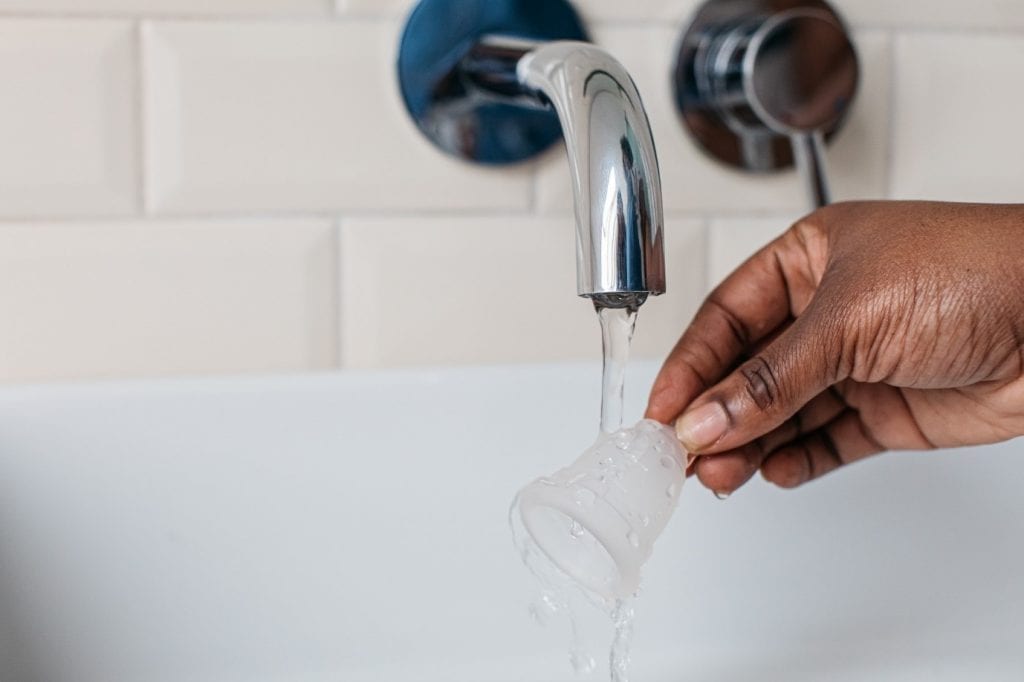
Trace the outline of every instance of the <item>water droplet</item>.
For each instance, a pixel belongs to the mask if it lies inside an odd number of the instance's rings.
[[[584,530],[582,526],[575,520],[571,520],[569,529],[571,537],[578,539],[583,536]]]
[[[637,532],[630,530],[627,535],[627,539],[632,547],[639,548],[640,542],[640,538]]]
[[[592,505],[596,500],[596,494],[588,488],[579,488],[575,494],[575,498],[578,504],[585,506]]]
[[[594,672],[596,668],[596,660],[591,656],[579,650],[574,650],[570,652],[570,662],[575,673],[579,676],[587,676]]]
[[[732,493],[726,492],[714,492],[714,496],[719,500],[723,501],[728,499]]]
[[[650,524],[650,518],[647,514],[642,514],[639,519],[642,526],[647,528]]]
[[[542,608],[540,604],[534,602],[529,604],[528,608],[528,612],[531,619],[532,620],[539,625],[544,626],[548,623],[548,614],[544,608]]]
[[[546,593],[541,596],[540,603],[546,613],[553,614],[558,613],[561,609],[558,601],[551,593]]]
[[[672,498],[676,495],[677,490],[677,486],[673,483],[668,486],[665,493],[667,497]]]
[[[575,475],[568,481],[568,485],[573,486],[577,485],[588,477],[588,475],[586,472],[582,472]]]
[[[616,447],[623,450],[627,449],[630,445],[633,439],[632,435],[628,431],[624,430],[615,434],[614,439]]]
[[[661,466],[667,469],[671,469],[677,467],[673,459],[667,456],[660,457],[660,462]]]

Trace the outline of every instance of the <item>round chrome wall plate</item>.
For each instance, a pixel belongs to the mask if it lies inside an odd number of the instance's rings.
[[[573,6],[564,0],[421,0],[410,14],[401,37],[398,60],[398,78],[405,106],[424,135],[446,153],[473,162],[495,165],[515,163],[537,156],[559,141],[563,135],[557,115],[553,110],[496,101],[469,83],[459,67],[469,50],[485,36],[495,35],[539,41],[570,40],[589,41],[582,23]]]
[[[857,88],[860,74],[856,54],[841,16],[824,0],[709,0],[698,9],[679,43],[673,78],[676,105],[685,127],[701,149],[711,157],[734,168],[752,172],[769,172],[794,166],[793,139],[796,124],[806,123],[806,133],[816,128],[828,141],[842,128]]]

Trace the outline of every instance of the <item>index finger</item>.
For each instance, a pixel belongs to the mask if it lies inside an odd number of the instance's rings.
[[[726,375],[740,357],[805,309],[813,294],[816,283],[806,244],[794,226],[751,257],[720,284],[706,299],[692,322],[666,360],[653,385],[646,417],[670,424],[696,398]]]

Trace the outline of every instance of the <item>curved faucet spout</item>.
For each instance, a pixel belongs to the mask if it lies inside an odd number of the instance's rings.
[[[534,42],[501,36],[487,36],[471,48],[461,66],[466,84],[480,96],[536,106],[552,106],[559,116],[569,160],[577,226],[577,274],[579,295],[592,298],[599,307],[638,307],[650,295],[659,295],[665,292],[663,241],[664,220],[659,169],[650,125],[635,84],[622,65],[605,51],[589,43],[568,41]]]
[[[619,307],[634,294],[641,304],[647,295],[659,295],[665,292],[665,269],[663,251],[664,221],[660,175],[651,128],[636,87],[623,66],[606,52],[588,43],[556,42],[540,46],[523,57],[516,68],[520,82],[547,97],[559,115],[568,154],[578,233],[578,293],[606,307]]]

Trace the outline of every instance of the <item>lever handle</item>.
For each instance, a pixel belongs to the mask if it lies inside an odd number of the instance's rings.
[[[796,133],[791,136],[791,140],[796,166],[808,190],[809,201],[812,208],[819,208],[831,204],[831,194],[827,174],[825,155],[825,138],[823,133],[820,129],[807,133]]]
[[[706,152],[723,163],[752,172],[772,171],[796,165],[803,176],[813,208],[831,201],[824,153],[826,142],[842,126],[859,84],[859,62],[844,23],[832,7],[822,0],[708,0],[699,10],[683,38],[675,71],[676,100],[687,129]]]

